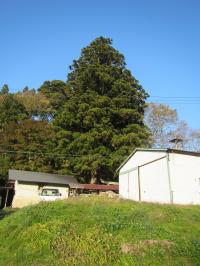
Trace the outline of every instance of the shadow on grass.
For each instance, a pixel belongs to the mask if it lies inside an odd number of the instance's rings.
[[[15,209],[0,209],[0,220],[1,220],[7,216],[8,216],[16,211]]]

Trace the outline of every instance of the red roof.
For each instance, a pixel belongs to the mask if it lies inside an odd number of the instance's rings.
[[[118,191],[119,189],[119,185],[108,185],[92,184],[78,184],[74,186],[71,188],[76,188],[83,189],[92,190],[107,191],[111,190],[112,191]]]

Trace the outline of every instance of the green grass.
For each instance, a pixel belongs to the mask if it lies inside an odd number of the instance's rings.
[[[0,209],[0,220],[11,214],[15,211],[15,209],[7,208],[3,209]]]
[[[60,201],[49,203],[42,203],[35,206],[24,208],[0,220],[0,265],[10,266],[17,265],[30,265],[34,266],[47,265],[53,265],[57,266],[68,265],[107,265],[105,266],[114,265],[150,265],[154,266],[159,265],[179,266],[186,265],[200,265],[200,206],[175,206],[152,204],[138,203],[116,199],[110,199],[102,197],[90,197],[79,199],[71,199],[64,201]]]

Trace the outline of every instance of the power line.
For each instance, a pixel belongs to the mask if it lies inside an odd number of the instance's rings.
[[[164,102],[162,101],[161,101],[157,102],[159,101],[154,101],[154,103],[163,104],[161,103],[166,104],[175,104],[190,105],[199,105],[200,104],[200,100],[199,102],[169,102],[165,101]]]
[[[21,151],[5,150],[0,150],[0,153],[21,154],[34,155],[49,156],[47,155],[51,156],[49,155],[60,157],[66,157],[64,158],[73,157],[78,157],[83,156],[85,155],[80,155],[66,154],[60,155],[62,154],[51,153],[37,152],[25,151]]]
[[[156,103],[172,104],[179,105],[179,104],[184,105],[199,105],[200,103],[200,96],[150,96],[148,100],[150,101],[151,100]]]
[[[50,156],[50,155],[55,156],[58,158],[66,158],[75,157],[73,158],[77,157],[88,156],[88,154],[77,155],[73,154],[61,154],[51,153],[37,152],[25,151],[21,151],[5,150],[0,150],[0,153],[5,154],[22,154],[33,155]],[[104,155],[100,154],[102,156],[106,156],[108,155]],[[92,156],[91,154],[90,156]]]
[[[3,153],[12,153],[27,154],[45,155],[61,156],[77,156],[75,157],[84,156],[82,155],[77,155],[69,153],[67,154],[61,154],[45,152],[40,151],[40,152],[33,151],[15,150],[9,150],[1,149],[0,152]],[[16,145],[14,144],[10,144],[6,145],[4,144],[0,144],[1,147],[6,147],[4,146],[12,147],[16,147]]]
[[[164,101],[168,101],[172,102],[170,101],[175,102],[200,102],[200,98],[195,99],[195,98],[186,99],[184,98],[176,98],[178,99],[174,98],[167,98],[169,99],[165,98],[161,99],[155,98],[155,100],[160,101],[160,100]]]
[[[148,98],[165,98],[169,99],[167,98],[172,99],[195,99],[199,98],[200,100],[200,96],[151,96]]]
[[[16,151],[4,150],[0,150],[0,153],[3,154],[7,154],[22,155],[30,155],[28,156],[35,155],[39,155],[44,157],[47,156],[45,157],[52,155],[50,156],[55,156],[57,158],[64,158],[62,159],[67,158],[65,159],[72,157],[78,157],[80,156],[64,155],[53,154],[45,153],[29,152],[30,151],[24,152],[26,151]]]

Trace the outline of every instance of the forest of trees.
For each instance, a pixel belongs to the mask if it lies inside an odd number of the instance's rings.
[[[99,37],[88,46],[82,49],[79,59],[73,61],[66,82],[60,80],[46,81],[37,90],[26,87],[19,92],[11,93],[7,84],[1,88],[0,95],[0,179],[7,179],[8,168],[15,169],[58,173],[65,174],[72,174],[78,177],[80,182],[99,183],[101,179],[108,180],[117,180],[116,170],[121,163],[130,153],[136,147],[162,146],[167,148],[169,139],[173,136],[188,134],[187,124],[178,120],[177,112],[164,105],[152,104],[147,105],[146,100],[148,95],[136,79],[126,67],[125,58],[120,52],[113,48],[111,39]],[[200,136],[199,132],[190,132],[190,136]],[[197,143],[193,143],[197,149]]]
[[[144,124],[144,111],[146,104],[147,93],[126,67],[125,58],[120,52],[113,48],[111,39],[99,37],[88,46],[82,49],[80,58],[72,63],[66,82],[60,80],[46,81],[37,90],[26,87],[21,92],[10,93],[7,85],[3,86],[0,93],[0,177],[5,179],[9,168],[26,170],[75,174],[81,182],[99,183],[101,179],[115,180],[117,176],[115,171],[119,165],[135,147],[145,147],[149,145],[149,130]]]

